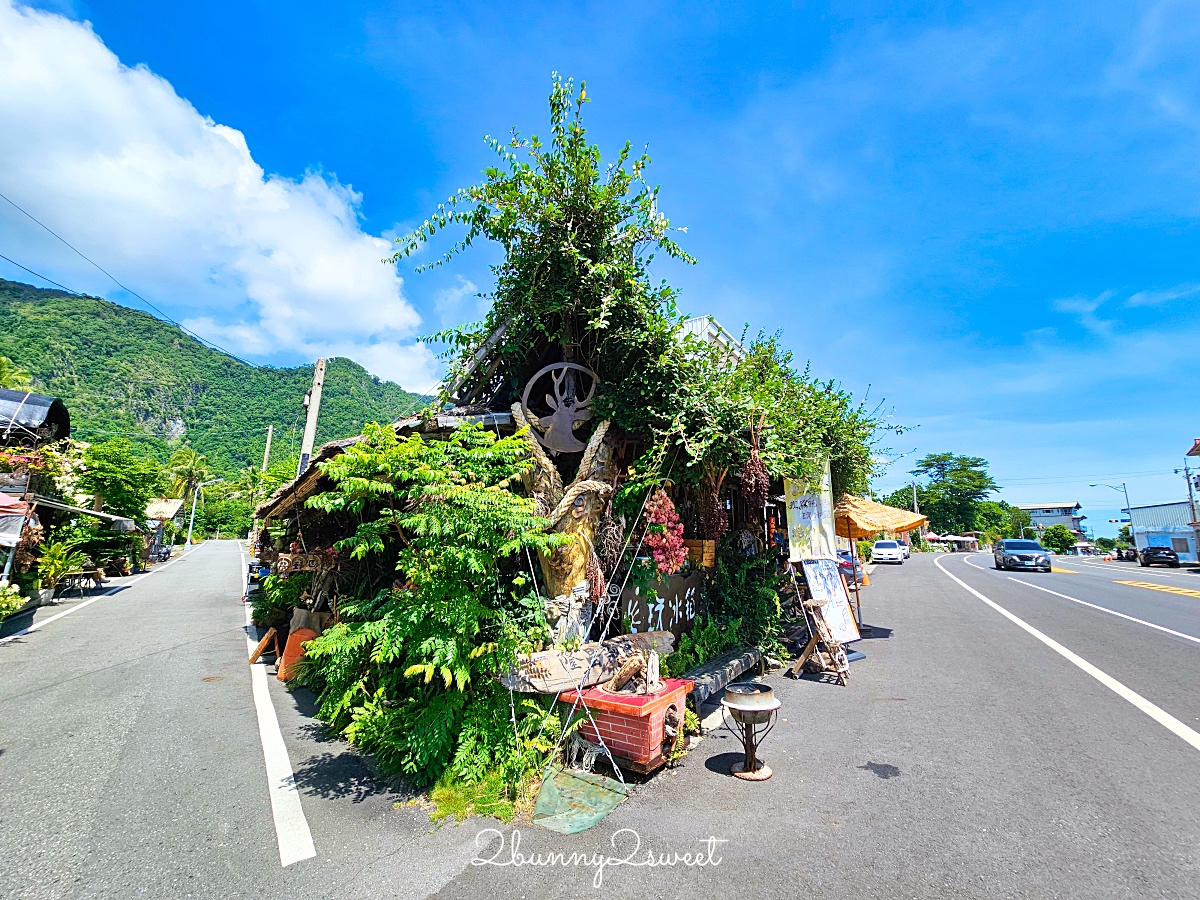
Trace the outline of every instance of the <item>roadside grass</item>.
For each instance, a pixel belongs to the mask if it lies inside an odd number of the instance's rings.
[[[510,797],[504,780],[499,772],[492,772],[476,783],[456,782],[445,776],[431,790],[429,797],[435,808],[431,814],[431,820],[437,824],[452,816],[460,823],[471,815],[490,816],[506,823],[510,822],[517,816],[517,802]]]

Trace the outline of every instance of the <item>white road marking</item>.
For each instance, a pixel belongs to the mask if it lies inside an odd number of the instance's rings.
[[[1200,750],[1200,734],[1095,666],[994,602],[941,566],[941,560],[937,559],[934,564],[945,574],[966,590],[1089,675],[1192,746],[1195,750]]]
[[[1033,588],[1118,617],[1133,622],[1200,644],[1200,638],[1177,631],[1091,603],[1009,576],[1008,580]]]
[[[269,692],[266,669],[262,664],[251,665],[252,693],[257,715],[260,738],[263,749],[269,793],[281,865],[285,867],[316,856],[316,852],[311,833],[301,802],[287,750],[279,726],[276,712]],[[247,654],[253,653],[257,643],[252,639],[251,606],[245,603]],[[243,597],[245,593],[247,562],[239,541],[239,556],[242,571]]]
[[[112,588],[102,593],[89,598],[64,611],[39,622],[34,623],[22,630],[0,639],[0,645],[16,640],[53,622],[80,610],[105,597],[110,596],[126,588],[131,587],[147,577],[163,570],[186,556],[187,551],[178,557],[150,571],[143,574],[124,585]]]

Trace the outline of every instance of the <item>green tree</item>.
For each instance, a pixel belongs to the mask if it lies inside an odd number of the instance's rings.
[[[190,501],[192,495],[204,481],[210,480],[212,473],[205,456],[188,446],[182,446],[172,454],[170,462],[171,487],[184,501]]]
[[[1134,548],[1135,544],[1129,525],[1123,525],[1119,530],[1116,542],[1117,546],[1122,549]]]
[[[1029,513],[1003,501],[983,500],[976,505],[974,530],[985,532],[989,541],[1005,538],[1021,538],[1023,525],[1027,531],[1031,521]]]
[[[247,500],[228,494],[216,497],[206,497],[197,512],[196,526],[203,535],[214,535],[218,532],[230,538],[243,537],[250,531],[253,508]]]
[[[19,367],[8,357],[0,355],[0,388],[13,389],[24,389],[30,386],[32,379],[30,373]]]
[[[758,339],[740,362],[724,350],[683,339],[673,288],[650,280],[649,266],[655,251],[687,263],[695,262],[670,236],[670,222],[658,207],[658,189],[645,179],[649,156],[633,156],[628,142],[608,165],[582,125],[586,89],[556,76],[550,93],[550,141],[514,134],[510,141],[487,140],[502,164],[486,169],[483,183],[458,191],[415,231],[401,240],[393,262],[412,254],[448,226],[465,225],[467,233],[439,261],[444,262],[483,236],[504,248],[504,261],[495,267],[496,287],[486,320],[436,335],[450,346],[450,382],[476,362],[490,336],[499,336],[485,350],[495,359],[491,379],[511,400],[547,344],[554,345],[564,361],[585,364],[600,378],[594,403],[596,416],[640,437],[657,436],[657,445],[685,443],[711,494],[727,471],[744,463],[760,428],[762,457],[773,475],[812,474],[829,457],[836,491],[865,490],[872,469],[871,444],[877,421],[835,386],[796,372],[774,337]]]
[[[645,182],[648,155],[632,156],[629,142],[605,165],[599,148],[589,141],[581,117],[587,91],[555,75],[550,100],[550,140],[514,134],[508,142],[487,138],[502,165],[486,168],[483,183],[458,191],[412,234],[399,240],[398,262],[452,224],[466,225],[466,233],[441,260],[445,261],[481,237],[498,242],[504,249],[504,261],[495,267],[496,286],[485,322],[438,334],[451,348],[450,380],[463,369],[490,335],[503,328],[504,338],[492,350],[498,359],[497,378],[512,385],[523,383],[529,351],[548,342],[559,347],[564,361],[587,365],[602,378],[595,401],[597,415],[638,434],[669,424],[668,400],[681,352],[677,337],[680,321],[670,286],[650,282],[648,268],[654,250],[686,262],[694,261],[669,237],[670,223],[657,204],[658,189]]]
[[[116,438],[92,445],[83,452],[85,470],[79,477],[80,487],[100,499],[105,511],[143,522],[146,504],[163,490],[165,481],[160,465],[156,460],[139,455],[127,438]]]
[[[1104,537],[1100,537],[1096,539],[1096,546],[1100,549],[1107,552],[1116,548],[1117,542],[1114,538]]]
[[[999,488],[987,472],[987,461],[979,457],[958,456],[952,453],[934,453],[923,457],[912,471],[913,475],[927,479],[926,483],[917,489],[921,512],[929,518],[930,527],[939,532],[957,532],[969,530],[983,530],[976,527],[979,505]],[[911,508],[911,502],[906,502],[903,508]]]
[[[1073,548],[1077,540],[1077,535],[1064,525],[1056,524],[1046,528],[1040,535],[1040,543],[1049,550],[1059,554],[1066,554]]]

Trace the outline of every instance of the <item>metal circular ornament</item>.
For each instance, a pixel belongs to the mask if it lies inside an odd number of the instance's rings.
[[[574,437],[574,430],[580,423],[590,420],[592,416],[590,407],[599,379],[592,370],[576,363],[562,362],[542,367],[527,383],[521,399],[522,411],[531,426],[531,432],[537,441],[552,452],[571,453],[582,452],[587,446]],[[530,396],[538,382],[547,375],[551,377],[553,395],[546,394],[546,404],[554,412],[545,416],[539,416],[531,412],[529,405]],[[591,378],[591,385],[585,397],[579,399],[572,380],[568,380],[567,375],[574,370]]]

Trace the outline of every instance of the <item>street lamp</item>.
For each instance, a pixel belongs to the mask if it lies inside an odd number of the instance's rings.
[[[204,486],[224,481],[225,480],[220,478],[198,483],[193,492],[193,500],[186,543],[186,547],[190,548],[191,544],[196,508],[197,498],[200,491]]]
[[[1126,500],[1126,507],[1125,511],[1129,514],[1130,537],[1133,537],[1132,524],[1132,514],[1131,507],[1125,482],[1122,482],[1119,488],[1113,485],[1100,483],[1101,484],[1090,484],[1091,487],[1103,486],[1114,490],[1123,492]]]

